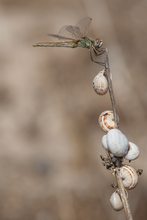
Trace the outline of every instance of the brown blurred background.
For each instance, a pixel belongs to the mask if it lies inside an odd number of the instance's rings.
[[[146,147],[147,137],[147,79],[146,75],[147,63],[147,51],[146,47],[147,37],[147,1],[130,0],[126,1],[118,0],[55,0],[0,0],[0,220],[106,220],[125,219],[123,212],[115,212],[110,208],[109,199],[113,190],[110,185],[113,181],[112,175],[102,165],[99,155],[104,153],[101,146],[101,140],[103,133],[97,123],[98,116],[102,111],[111,109],[109,95],[98,97],[92,89],[92,81],[94,77],[101,68],[90,61],[89,54],[86,49],[42,48],[33,48],[32,45],[38,41],[47,40],[47,33],[57,33],[61,26],[67,24],[74,24],[83,17],[90,16],[93,20],[90,31],[92,37],[100,37],[105,43],[109,50],[111,70],[113,74],[113,82],[119,113],[121,130],[126,134],[129,139],[140,147],[141,155],[132,165],[136,168],[143,168],[144,172],[140,179],[137,187],[129,193],[130,206],[135,220],[142,219],[147,219],[147,178],[146,163],[147,151]]]

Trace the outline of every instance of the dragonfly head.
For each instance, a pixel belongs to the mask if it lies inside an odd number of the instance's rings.
[[[101,48],[103,44],[103,41],[99,39],[96,39],[94,42],[94,47],[97,49]]]

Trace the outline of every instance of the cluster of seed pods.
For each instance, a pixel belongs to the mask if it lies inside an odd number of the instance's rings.
[[[109,156],[109,159],[111,159],[110,163],[112,164],[112,168],[114,171],[116,167],[119,168],[119,174],[122,179],[123,184],[126,191],[126,196],[128,197],[127,189],[128,190],[132,189],[137,185],[138,181],[138,173],[132,166],[128,165],[122,163],[127,160],[130,162],[138,158],[140,153],[137,145],[129,141],[125,134],[120,130],[118,129],[114,119],[113,111],[108,110],[101,113],[98,120],[99,124],[102,129],[106,134],[102,137],[102,145],[105,150]],[[105,76],[105,70],[101,70],[95,77],[93,81],[93,87],[96,93],[100,95],[103,95],[107,93],[108,89],[108,84],[107,79]],[[123,204],[119,193],[119,189],[117,187],[115,191],[115,193],[114,191],[110,198],[110,203],[113,209],[117,211],[123,209]],[[120,161],[120,163],[116,163],[116,161]]]

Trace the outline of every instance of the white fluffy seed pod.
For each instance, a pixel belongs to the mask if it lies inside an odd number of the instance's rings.
[[[106,136],[107,144],[109,150],[114,156],[119,157],[124,157],[127,153],[129,148],[129,144],[128,140],[124,134],[118,129],[111,129],[107,134]]]
[[[93,87],[96,93],[100,95],[103,95],[107,93],[108,89],[108,82],[105,76],[104,75],[105,70],[100,71],[98,74],[97,74],[93,80]]]
[[[139,150],[138,146],[135,144],[131,142],[129,142],[129,150],[126,156],[125,155],[125,159],[130,160],[128,161],[134,160],[138,158],[140,153]]]
[[[110,203],[112,207],[115,211],[119,211],[123,209],[123,204],[119,194],[116,190],[115,193],[114,191],[110,198]]]
[[[104,149],[108,151],[107,140],[106,141],[106,136],[105,134],[102,138],[102,145]]]
[[[120,176],[122,179],[124,187],[128,189],[132,189],[137,185],[138,181],[138,175],[135,169],[132,167],[128,165],[125,165],[120,168],[120,173],[119,171]]]
[[[103,131],[108,132],[110,129],[117,128],[117,125],[114,120],[114,116],[113,111],[108,110],[103,112],[100,114],[100,115],[98,120],[99,124]]]

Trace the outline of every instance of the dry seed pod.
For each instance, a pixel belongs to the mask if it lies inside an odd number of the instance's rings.
[[[120,176],[122,179],[124,187],[128,189],[132,189],[137,185],[138,181],[138,176],[136,170],[132,167],[128,165],[125,165],[121,167],[120,170]]]
[[[112,207],[115,211],[119,211],[123,209],[123,204],[119,194],[116,190],[115,193],[114,191],[110,198],[110,203]]]
[[[114,116],[113,111],[108,110],[103,112],[100,114],[100,115],[98,120],[99,124],[103,131],[108,132],[110,129],[117,128],[117,125],[115,121],[114,120]]]
[[[98,74],[97,74],[93,80],[93,87],[96,93],[100,95],[103,95],[107,93],[108,89],[108,82],[105,76],[104,75],[105,70],[100,71]]]
[[[124,157],[127,153],[129,148],[129,144],[128,140],[124,134],[118,129],[112,129],[107,133],[106,137],[107,143],[108,148],[111,154],[112,153],[114,156],[119,157]]]
[[[134,160],[138,158],[140,153],[139,150],[138,146],[131,142],[129,142],[129,150],[126,156],[125,155],[125,159],[130,160],[128,161]]]

